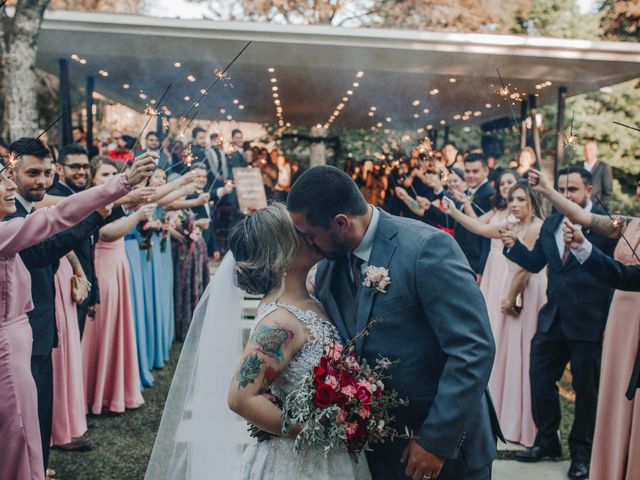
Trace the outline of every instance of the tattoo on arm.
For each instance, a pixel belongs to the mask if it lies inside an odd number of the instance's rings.
[[[75,275],[81,276],[85,276],[83,269],[79,261],[75,252],[71,251],[66,256],[72,267],[72,269]]]
[[[606,236],[610,236],[614,234],[620,235],[630,221],[632,217],[615,215],[613,221],[607,216],[603,215],[591,214],[591,223],[589,227],[592,232]]]
[[[239,385],[238,390],[254,383],[255,379],[259,376],[263,362],[256,353],[246,356],[236,376]]]
[[[290,343],[295,334],[290,330],[276,325],[260,325],[254,331],[250,340],[257,345],[257,350],[262,353],[279,361],[284,360],[284,347]]]

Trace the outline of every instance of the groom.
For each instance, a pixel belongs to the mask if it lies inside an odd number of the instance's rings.
[[[309,244],[320,248],[327,257],[317,268],[315,291],[345,341],[353,338],[373,317],[383,321],[373,327],[369,335],[356,341],[357,353],[373,365],[380,355],[401,362],[392,367],[387,385],[409,400],[409,405],[396,411],[398,431],[407,427],[416,438],[377,445],[367,457],[374,480],[408,479],[477,480],[490,479],[492,462],[496,454],[496,437],[501,436],[491,401],[486,391],[494,356],[494,345],[484,301],[475,281],[475,276],[453,238],[441,231],[415,221],[392,216],[367,204],[353,180],[336,167],[320,166],[306,171],[291,188],[287,205],[294,223]],[[391,281],[384,292],[372,293],[364,284],[367,266],[386,268]]]

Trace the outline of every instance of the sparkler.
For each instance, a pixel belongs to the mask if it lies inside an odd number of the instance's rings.
[[[145,109],[145,114],[147,114],[148,118],[143,127],[141,131],[133,145],[129,151],[129,154],[133,154],[135,147],[139,142],[144,132],[149,124],[151,119],[159,115],[159,109],[162,102],[169,91],[173,83],[169,83],[164,92],[157,103],[155,109],[151,107],[147,106]],[[125,161],[120,168],[118,173],[121,173],[127,164]]]
[[[496,68],[497,73],[502,87],[499,92],[501,96],[505,97],[510,109],[511,115],[512,115],[513,127],[517,129],[518,127],[518,122],[513,107],[509,93],[509,90],[506,85],[498,68]]]
[[[635,249],[624,234],[622,230],[622,225],[623,221],[619,216],[614,219],[610,212],[597,195],[594,194],[593,197],[604,211],[611,221],[611,226],[617,231],[628,246],[636,259],[640,263],[640,258],[637,253]]]
[[[65,111],[58,117],[44,130],[36,137],[29,142],[22,150],[15,154],[11,153],[7,161],[7,165],[1,168],[0,169],[0,173],[4,172],[9,166],[14,167],[18,160],[25,151],[37,141],[54,126],[68,113]]]
[[[170,129],[161,145],[160,150],[161,150],[166,146],[165,144],[169,139],[176,127],[195,109],[199,106],[199,103],[221,79],[226,79],[228,78],[226,74],[228,70],[244,52],[250,45],[253,41],[248,41],[243,47],[222,71],[214,71],[214,80],[200,95],[187,111],[183,114],[175,125]]]
[[[199,112],[199,109],[196,109],[191,117],[185,127],[180,134],[180,138],[183,138],[186,132]],[[169,157],[173,157],[172,156],[174,152],[177,147],[177,143],[176,143],[169,153]]]
[[[634,127],[620,122],[614,121],[612,122],[615,124],[626,128],[640,132],[640,128]]]

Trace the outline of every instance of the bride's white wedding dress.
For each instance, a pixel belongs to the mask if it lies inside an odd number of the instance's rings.
[[[300,453],[293,451],[294,441],[282,438],[275,438],[259,443],[246,435],[246,423],[228,408],[227,392],[243,350],[243,336],[249,326],[243,318],[243,292],[235,286],[235,259],[228,252],[195,310],[190,328],[185,340],[166,402],[163,415],[144,480],[203,480],[207,479],[244,480],[370,480],[370,476],[365,456],[352,457],[345,448],[328,452],[326,456],[322,449]],[[325,342],[338,338],[337,330],[330,322],[321,318],[313,311],[303,311],[291,305],[264,304],[260,307],[253,325],[278,308],[286,308],[308,328],[311,337],[272,385],[273,394],[283,400],[300,385],[304,377],[319,362]]]
[[[241,472],[241,480],[306,480],[310,479],[319,480],[367,480],[371,478],[364,453],[352,458],[345,448],[332,450],[326,454],[323,449],[314,449],[300,453],[294,451],[294,441],[280,437],[261,442],[254,441],[246,448],[243,458]],[[337,329],[330,323],[321,318],[312,310],[304,311],[292,305],[271,303],[261,305],[256,316],[256,324],[278,308],[285,308],[307,327],[310,333],[310,339],[294,357],[288,366],[274,382],[271,387],[271,392],[282,401],[292,392],[299,388],[304,377],[318,364],[324,348],[327,343],[338,339]]]

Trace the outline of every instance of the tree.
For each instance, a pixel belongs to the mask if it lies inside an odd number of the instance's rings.
[[[513,33],[525,34],[533,36],[542,36],[562,38],[600,39],[602,35],[601,25],[602,14],[598,12],[580,14],[576,0],[536,0],[528,10],[517,11],[516,20],[516,25],[513,29]]]
[[[534,0],[340,0],[322,1],[300,0],[243,0],[237,3],[226,0],[188,0],[193,3],[208,3],[210,16],[217,19],[237,19],[278,23],[299,24],[314,24],[357,27],[377,27],[423,29],[442,31],[508,33],[513,28],[516,10],[526,10]]]
[[[50,9],[69,10],[95,11],[128,14],[140,13],[140,0],[51,0]]]
[[[604,14],[602,25],[604,30],[604,36],[608,39],[612,40],[635,41],[640,41],[640,4],[637,0],[629,1],[617,1],[605,0],[601,6],[601,10]]]
[[[23,136],[32,136],[36,132],[38,116],[35,91],[36,79],[36,70],[37,41],[44,12],[51,0],[18,0],[15,5],[13,18],[4,13],[2,20],[3,33],[0,42],[0,55],[3,60],[3,69],[6,92],[4,96],[10,138],[14,140]]]

